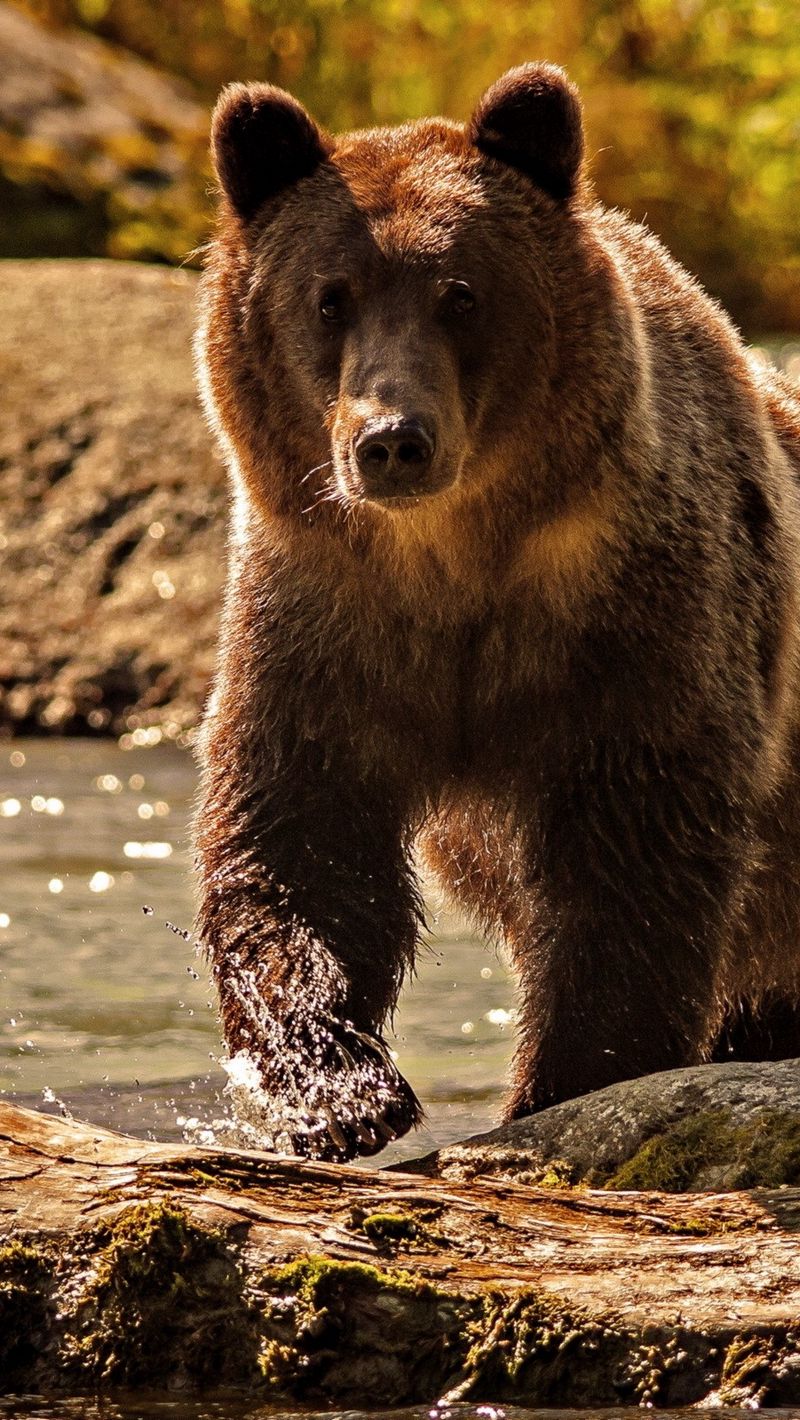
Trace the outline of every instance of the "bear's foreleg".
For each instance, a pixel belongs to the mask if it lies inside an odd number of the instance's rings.
[[[223,1026],[229,1052],[255,1064],[275,1139],[289,1141],[296,1152],[337,1159],[374,1152],[417,1122],[421,1111],[413,1092],[396,1068],[378,1032],[396,1000],[404,971],[413,959],[421,913],[399,809],[389,792],[373,793],[353,764],[334,764],[311,741],[278,764],[258,764],[256,750],[246,759],[240,738],[207,728],[205,793],[196,828],[202,878],[199,924],[218,988]]]
[[[522,986],[521,1035],[507,1117],[513,1118],[620,1080],[698,1062],[707,1057],[722,1015],[719,989],[738,902],[754,856],[743,795],[723,766],[713,762],[714,747],[678,755],[644,743],[623,752],[611,744],[594,746],[579,765],[540,792],[527,844],[529,890],[509,935]]]

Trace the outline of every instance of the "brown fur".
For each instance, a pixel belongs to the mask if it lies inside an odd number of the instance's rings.
[[[485,94],[468,129],[438,119],[331,140],[286,96],[260,85],[223,94],[213,129],[223,209],[205,280],[198,353],[210,416],[231,464],[235,505],[218,683],[203,735],[204,793],[197,829],[203,886],[200,920],[216,973],[228,1046],[256,1054],[267,1091],[306,1103],[309,1134],[293,1133],[294,1146],[336,1157],[374,1149],[415,1121],[419,1107],[378,1038],[414,954],[421,916],[410,851],[420,833],[430,865],[458,899],[508,942],[522,978],[521,1028],[509,1117],[638,1074],[756,1047],[800,1049],[799,717],[800,405],[792,388],[751,364],[728,320],[646,230],[596,205],[583,176],[578,96],[557,69],[523,65]],[[392,430],[411,420],[436,448],[427,464],[361,466],[356,446],[364,429]]]

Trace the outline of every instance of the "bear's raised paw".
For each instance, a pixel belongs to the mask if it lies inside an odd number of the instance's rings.
[[[304,1157],[340,1162],[377,1153],[395,1138],[401,1137],[421,1120],[422,1110],[414,1091],[396,1068],[385,1042],[378,1036],[357,1030],[349,1022],[329,1021],[325,1026],[326,1046],[320,1072],[315,1078],[308,1095],[305,1127],[292,1136],[294,1151]]]

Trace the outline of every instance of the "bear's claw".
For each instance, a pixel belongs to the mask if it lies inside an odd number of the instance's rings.
[[[323,1161],[345,1162],[356,1157],[373,1155],[418,1123],[422,1115],[421,1103],[396,1067],[382,1038],[357,1029],[350,1022],[330,1018],[309,1023],[295,1019],[282,1022],[285,1034],[280,1044],[272,1040],[270,1052],[262,1054],[259,1065],[264,1090],[279,1113],[277,1134],[298,1156]],[[285,1111],[280,1106],[282,1100],[288,1101]]]
[[[308,1131],[293,1137],[294,1149],[303,1156],[324,1161],[344,1162],[359,1156],[372,1156],[394,1139],[402,1136],[421,1119],[422,1109],[412,1089],[397,1070],[384,1044],[379,1038],[348,1030],[348,1045],[342,1053],[348,1057],[349,1069],[340,1074],[333,1070],[324,1101],[313,1102]]]

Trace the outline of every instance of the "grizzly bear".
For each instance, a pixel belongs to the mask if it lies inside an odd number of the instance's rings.
[[[379,1034],[415,956],[422,918],[413,847],[459,902],[507,944],[520,979],[520,1028],[507,1119],[627,1078],[731,1054],[800,1053],[800,403],[788,384],[749,357],[728,319],[645,228],[597,204],[584,171],[581,102],[562,70],[526,63],[488,89],[467,125],[436,119],[330,138],[289,94],[264,84],[233,85],[220,96],[212,128],[222,212],[204,280],[198,354],[208,412],[230,466],[234,500],[219,669],[202,736],[203,795],[196,834],[202,875],[201,931],[212,961],[228,1050],[249,1066],[276,1144],[324,1159],[374,1152],[418,1121],[421,1108]]]

